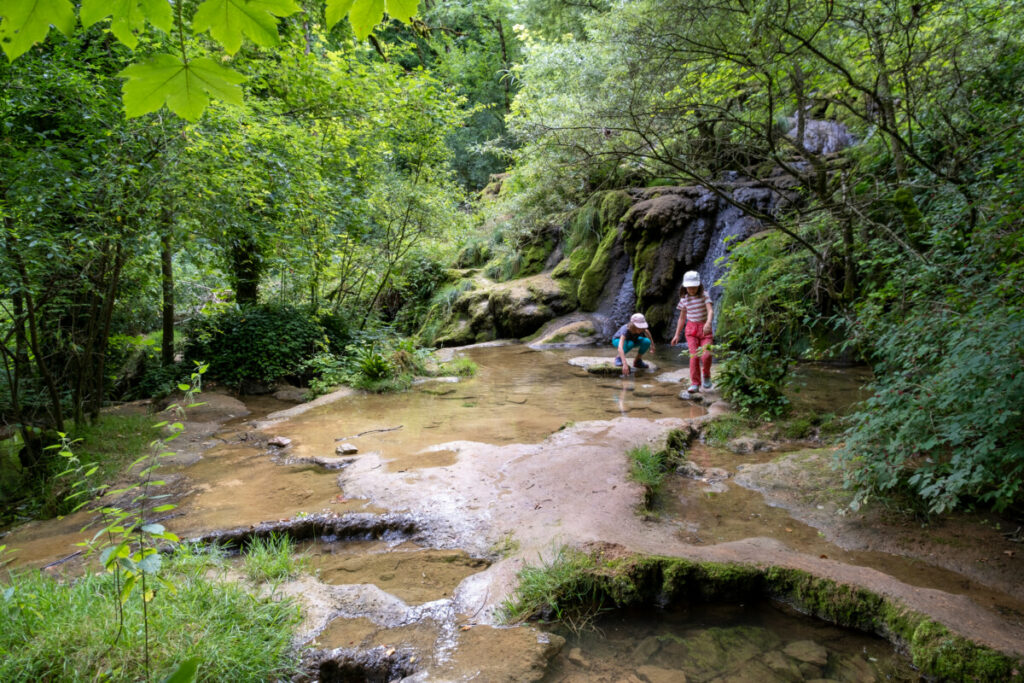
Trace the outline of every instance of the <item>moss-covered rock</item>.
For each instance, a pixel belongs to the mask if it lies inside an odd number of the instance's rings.
[[[602,292],[605,286],[611,263],[611,258],[618,235],[618,230],[613,228],[608,230],[595,250],[593,258],[580,279],[577,291],[577,297],[581,309],[588,311],[596,310]]]
[[[421,332],[423,338],[439,346],[449,346],[488,341],[503,337],[523,337],[535,332],[547,321],[573,310],[576,302],[565,285],[545,275],[537,275],[501,283],[490,283],[480,279],[474,280],[474,288],[456,294],[454,300],[435,303]]]
[[[549,236],[545,236],[529,244],[523,253],[520,262],[518,276],[525,276],[533,275],[541,272],[549,255],[551,254],[555,247],[555,241],[553,237]]]
[[[946,680],[993,681],[1024,681],[1024,662],[955,634],[925,615],[863,588],[842,584],[797,569],[695,561],[682,558],[637,555],[617,556],[607,560],[592,554],[588,562],[574,560],[573,571],[558,574],[565,587],[546,585],[546,598],[557,603],[557,608],[571,614],[583,607],[580,602],[586,600],[605,605],[624,606],[650,603],[679,604],[714,601],[737,602],[759,597],[769,597],[789,603],[801,610],[835,624],[881,635],[909,654],[915,666],[926,676]],[[707,651],[712,652],[716,649],[708,644]]]
[[[622,190],[614,190],[605,193],[601,199],[599,213],[599,217],[600,225],[605,229],[616,226],[634,202],[633,196]]]

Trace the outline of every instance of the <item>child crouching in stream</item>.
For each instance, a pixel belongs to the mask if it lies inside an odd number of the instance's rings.
[[[679,289],[680,298],[677,308],[680,312],[675,334],[671,341],[672,346],[677,344],[683,331],[685,321],[685,336],[690,358],[690,385],[687,390],[690,394],[702,388],[709,391],[712,387],[710,372],[712,359],[711,354],[713,310],[711,300],[702,285],[699,274],[695,271],[689,271],[684,274],[683,286]]]
[[[629,322],[622,326],[614,335],[612,341],[618,352],[614,362],[616,366],[621,366],[623,376],[628,376],[630,372],[630,367],[625,356],[634,348],[638,348],[633,367],[639,369],[646,368],[647,364],[642,358],[643,354],[654,350],[653,338],[651,337],[648,324],[643,314],[636,313],[631,316]]]

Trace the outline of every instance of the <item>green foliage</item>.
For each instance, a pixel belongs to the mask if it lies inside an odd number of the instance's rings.
[[[964,282],[964,289],[951,291],[942,299],[925,298],[923,281],[918,296],[897,327],[888,327],[876,344],[878,370],[872,394],[853,415],[838,459],[848,485],[858,491],[852,506],[854,510],[875,497],[907,492],[923,500],[931,512],[940,513],[975,503],[1001,510],[1024,501],[1024,415],[1024,372],[1020,372],[1024,351],[1024,318],[1019,307],[1008,307],[999,300],[998,283]],[[886,324],[890,317],[884,314],[875,324]]]
[[[291,0],[260,0],[256,3],[237,0],[203,0],[188,17],[180,5],[172,7],[161,0],[132,0],[112,4],[97,0],[83,0],[79,17],[85,29],[111,16],[110,31],[118,41],[134,51],[143,35],[147,46],[173,31],[176,40],[163,42],[162,47],[173,51],[145,55],[120,73],[127,80],[123,93],[124,110],[129,118],[156,111],[165,105],[174,113],[190,121],[197,121],[208,106],[211,98],[238,105],[242,104],[240,84],[244,79],[241,74],[207,57],[192,55],[183,36],[205,32],[231,55],[239,51],[244,35],[261,47],[277,47],[279,40],[278,18],[300,13],[301,7]],[[51,24],[70,37],[75,29],[74,7],[65,0],[6,0],[0,14],[0,45],[11,62],[47,37]],[[383,19],[385,10],[391,18],[408,24],[416,13],[419,0],[327,0],[325,15],[329,29],[347,15],[358,39],[365,39]]]
[[[227,570],[218,555],[199,554],[195,549],[183,548],[168,556],[163,571],[176,592],[162,588],[161,608],[150,610],[148,624],[143,623],[141,610],[124,610],[125,622],[119,630],[117,605],[105,597],[119,590],[112,573],[90,573],[73,581],[59,581],[37,571],[13,573],[0,583],[0,637],[0,679],[12,682],[50,680],[85,681],[93,680],[138,681],[158,673],[160,678],[191,657],[200,660],[198,681],[260,681],[289,679],[299,671],[298,657],[291,645],[291,628],[298,623],[299,611],[289,599],[256,598],[221,575]],[[145,663],[141,646],[147,626],[151,643],[149,667]]]
[[[185,360],[204,358],[209,364],[210,376],[236,389],[248,382],[271,384],[286,378],[301,376],[306,364],[323,345],[324,333],[314,316],[292,306],[269,305],[240,306],[219,314],[193,320],[186,330]]]
[[[21,448],[20,440],[6,440],[0,443],[4,462],[0,463],[0,468],[10,473],[0,493],[4,514],[0,519],[4,524],[29,518],[48,518],[70,512],[79,501],[65,498],[72,490],[72,482],[63,474],[67,464],[63,458],[47,459],[41,466],[45,471],[28,472],[17,464],[17,453],[8,451],[7,447]],[[96,476],[103,481],[113,480],[127,464],[146,454],[154,437],[149,416],[130,416],[104,415],[98,422],[79,426],[67,437],[67,443],[73,443],[77,457],[86,469],[96,468]]]
[[[717,417],[706,424],[703,430],[703,436],[707,444],[721,449],[731,440],[751,429],[754,425],[750,420],[738,414],[732,413]]]
[[[595,615],[600,606],[600,597],[597,593],[597,583],[591,573],[596,564],[589,555],[563,545],[556,550],[550,560],[544,561],[538,566],[527,565],[517,573],[519,583],[514,593],[500,604],[499,618],[506,623],[518,623],[539,615],[542,619],[561,621],[581,627]]]
[[[243,553],[243,565],[246,576],[253,582],[278,582],[295,576],[308,568],[308,558],[296,557],[295,544],[291,537],[281,534],[271,534],[267,539],[257,538],[250,543]]]
[[[725,280],[725,292],[720,301],[714,352],[720,362],[715,382],[725,398],[745,416],[777,417],[787,412],[789,402],[784,393],[790,363],[808,343],[806,322],[812,311],[810,293],[813,280],[806,265],[808,256],[782,233],[772,233],[761,238],[744,241],[731,251],[728,271]]]

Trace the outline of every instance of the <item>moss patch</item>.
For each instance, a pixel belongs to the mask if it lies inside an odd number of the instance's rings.
[[[590,263],[581,277],[577,291],[577,297],[580,307],[587,312],[595,310],[607,279],[610,266],[610,258],[618,233],[617,229],[608,229],[598,246]]]
[[[546,237],[529,245],[523,254],[519,266],[518,277],[527,276],[536,274],[542,271],[548,257],[554,249],[555,245],[554,239],[550,237]]]

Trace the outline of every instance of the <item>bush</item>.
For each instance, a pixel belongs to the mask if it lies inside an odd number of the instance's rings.
[[[713,351],[720,361],[716,382],[724,397],[744,415],[773,418],[786,414],[790,403],[784,394],[790,363],[809,343],[806,322],[812,311],[810,291],[813,279],[813,269],[808,266],[806,253],[795,247],[787,236],[781,233],[771,233],[763,237],[747,240],[732,250],[719,313],[717,336],[719,340]]]
[[[878,339],[876,350],[879,357],[872,394],[851,417],[845,444],[838,457],[848,486],[857,489],[853,509],[877,495],[908,492],[922,499],[933,513],[945,512],[976,501],[1000,511],[1024,499],[1024,369],[1024,311],[1005,308],[992,293],[981,293],[964,308],[926,304],[907,316]]]
[[[314,316],[294,307],[281,305],[255,305],[238,307],[213,316],[195,319],[186,330],[187,339],[185,347],[186,362],[200,360],[209,364],[209,376],[237,389],[248,383],[271,385],[285,378],[300,378],[309,361],[317,351],[325,347],[325,332]]]

